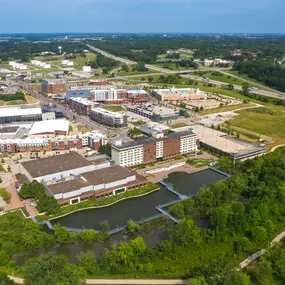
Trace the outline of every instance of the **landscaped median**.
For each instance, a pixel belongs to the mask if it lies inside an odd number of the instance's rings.
[[[39,216],[36,218],[40,221],[41,221],[47,218],[51,220],[65,216],[74,212],[93,208],[98,208],[105,207],[109,206],[126,199],[139,197],[142,196],[149,194],[160,189],[160,188],[157,184],[150,182],[148,182],[146,186],[131,190],[125,192],[119,195],[98,199],[91,199],[87,201],[69,206],[60,208],[57,214],[51,215],[49,217],[45,216]]]

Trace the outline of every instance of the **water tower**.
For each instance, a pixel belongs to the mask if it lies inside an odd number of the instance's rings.
[[[59,53],[60,55],[62,51],[62,47],[60,46],[58,47]]]

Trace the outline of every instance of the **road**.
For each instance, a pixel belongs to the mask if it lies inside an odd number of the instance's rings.
[[[205,80],[202,78],[198,76],[194,76],[189,74],[185,74],[183,73],[188,73],[195,72],[195,70],[173,71],[153,65],[149,64],[144,65],[146,68],[160,72],[162,74],[177,74],[180,76],[188,79],[192,79],[197,81],[201,81],[205,83]],[[90,49],[107,57],[120,62],[127,64],[127,65],[136,64],[136,62],[115,56],[111,54],[100,49],[94,47],[90,45],[87,45]],[[278,99],[285,100],[285,96],[281,93],[277,91],[258,90],[254,90],[254,93],[259,95],[276,98]],[[220,87],[227,84],[227,83],[214,80],[208,80],[206,83],[210,83]],[[142,74],[140,75],[125,76],[119,77],[115,77],[112,79],[125,79],[133,77],[138,77],[145,76]],[[238,85],[234,85],[234,89],[241,91],[242,91],[242,86]],[[154,76],[160,74],[153,74]],[[235,77],[235,76],[231,74],[231,76]],[[220,70],[222,71],[220,72],[226,72],[224,71]],[[263,87],[265,86],[261,85],[259,85]],[[253,82],[248,81],[251,83]]]
[[[108,138],[109,141],[112,142],[115,140],[119,140],[128,141],[131,139],[127,136],[127,132],[126,129],[122,128],[116,128],[116,129],[108,127],[104,125],[102,125],[93,121],[89,118],[85,116],[80,115],[74,112],[68,107],[64,105],[60,104],[53,99],[49,97],[46,97],[41,94],[37,91],[29,89],[29,87],[25,85],[21,85],[21,88],[39,100],[43,105],[50,104],[56,104],[56,107],[63,111],[64,115],[70,118],[71,120],[75,115],[76,117],[76,121],[82,124],[88,128],[92,130],[96,130],[108,136],[110,133],[114,133],[117,135],[114,139]]]

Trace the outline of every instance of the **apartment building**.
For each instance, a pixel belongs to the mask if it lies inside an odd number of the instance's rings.
[[[197,152],[196,135],[193,131],[185,131],[183,132],[171,133],[162,137],[158,138],[154,138],[154,137],[127,143],[123,143],[120,141],[112,145],[112,159],[117,164],[123,167],[131,167],[154,162],[161,160],[170,158],[188,153]]]
[[[79,114],[81,115],[88,116],[88,118],[91,114],[91,110],[94,106],[94,103],[86,98],[74,97],[69,100],[70,108],[75,111]]]
[[[33,152],[56,151],[62,151],[67,150],[74,151],[80,149],[84,147],[89,147],[97,151],[103,144],[104,146],[107,142],[107,137],[104,135],[96,131],[76,136],[59,136],[51,138],[36,138],[14,139],[10,139],[0,140],[0,153],[18,153]]]
[[[67,87],[65,82],[62,80],[51,80],[46,79],[41,82],[42,92],[50,96],[59,94],[63,94],[65,95],[67,91]]]
[[[96,108],[91,110],[91,119],[101,124],[103,124],[109,126],[123,127],[127,126],[127,115],[123,113],[120,113],[112,112],[102,108]]]
[[[97,131],[93,131],[91,132],[79,135],[82,141],[82,144],[83,146],[87,146],[95,150],[97,150],[103,145],[107,144],[107,136],[106,136],[102,134]]]

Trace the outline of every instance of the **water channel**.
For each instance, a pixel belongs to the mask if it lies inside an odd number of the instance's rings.
[[[97,209],[92,209],[76,212],[64,217],[52,221],[52,223],[59,223],[63,226],[74,228],[86,228],[84,229],[92,228],[100,231],[100,222],[106,220],[109,224],[111,229],[125,225],[129,219],[136,221],[158,214],[158,213],[155,207],[178,199],[178,196],[167,190],[162,185],[160,190],[138,198],[128,199],[108,207]],[[226,177],[210,169],[201,171],[192,174],[188,174],[183,172],[176,172],[169,175],[164,181],[172,185],[175,190],[182,194],[190,196],[195,196],[203,185],[213,183]]]
[[[53,223],[59,223],[64,226],[75,228],[89,228],[100,229],[99,225],[100,221],[107,220],[111,228],[127,224],[128,219],[132,219],[135,221],[155,215],[159,212],[154,207],[179,198],[162,186],[160,190],[145,196],[138,198],[128,199],[111,206],[99,209],[91,209],[77,212],[53,221]],[[105,248],[109,248],[113,245],[116,245],[123,241],[128,241],[130,237],[122,232],[110,236],[110,238],[103,243],[98,242],[60,245],[55,247],[28,252],[14,259],[21,266],[27,258],[35,257],[48,252],[53,252],[57,254],[64,254],[69,258],[70,262],[74,262],[80,251],[95,250],[98,260],[103,253]],[[169,175],[164,181],[165,182],[172,185],[175,190],[184,195],[195,196],[203,185],[209,184],[221,180],[225,179],[225,176],[210,169],[190,174],[180,172],[176,172]],[[164,227],[142,235],[148,247],[153,247],[159,244],[162,240],[167,238],[167,229]]]

